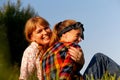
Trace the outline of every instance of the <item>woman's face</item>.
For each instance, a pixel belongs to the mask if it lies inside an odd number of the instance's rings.
[[[77,29],[75,30],[73,29],[69,31],[64,34],[65,38],[64,36],[64,42],[74,42],[78,43],[82,40],[80,36],[81,36],[82,32],[82,30],[81,29]]]
[[[51,30],[49,26],[43,27],[45,26],[38,25],[40,26],[37,26],[35,30],[33,32],[31,36],[32,41],[34,41],[38,43],[40,45],[46,45],[50,42],[51,34],[52,34]]]

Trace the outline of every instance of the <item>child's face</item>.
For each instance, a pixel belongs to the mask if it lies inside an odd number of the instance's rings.
[[[40,26],[37,26],[35,30],[33,32],[31,36],[32,41],[34,41],[41,45],[45,45],[49,43],[50,41],[51,34],[51,30],[50,27],[45,27],[38,25]]]
[[[64,39],[65,41],[63,42],[74,42],[78,43],[83,39],[80,37],[82,34],[82,30],[81,29],[77,29],[75,30],[73,29],[69,31],[64,34],[65,38]]]

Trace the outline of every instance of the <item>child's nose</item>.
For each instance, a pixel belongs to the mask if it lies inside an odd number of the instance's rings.
[[[78,41],[81,42],[82,40],[81,36],[80,38],[79,36]]]

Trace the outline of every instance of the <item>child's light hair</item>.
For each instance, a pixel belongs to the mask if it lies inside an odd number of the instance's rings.
[[[60,22],[55,25],[53,29],[53,31],[52,31],[53,33],[52,33],[52,37],[50,42],[50,46],[56,42],[59,41],[61,36],[58,35],[62,35],[60,33],[63,32],[63,30],[65,30],[68,27],[75,25],[76,23],[78,23],[77,21],[70,19],[64,20],[63,22]],[[81,27],[82,31],[84,31],[83,25],[79,22],[80,23],[80,27],[74,29],[80,29]],[[68,30],[69,31],[69,30]],[[67,32],[67,31],[66,32]],[[65,32],[64,33],[65,33]]]

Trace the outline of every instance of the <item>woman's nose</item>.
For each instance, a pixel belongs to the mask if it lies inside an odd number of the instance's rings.
[[[42,31],[44,35],[45,34],[48,32],[45,30]]]

